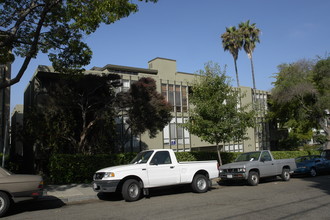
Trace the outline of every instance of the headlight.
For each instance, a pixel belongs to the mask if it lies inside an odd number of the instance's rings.
[[[225,171],[220,169],[219,172],[222,173]]]
[[[111,172],[107,172],[104,174],[104,178],[111,177],[115,177],[115,173]]]
[[[238,168],[238,172],[246,172],[246,169],[244,168]]]

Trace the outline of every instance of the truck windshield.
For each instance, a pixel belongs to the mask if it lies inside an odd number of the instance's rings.
[[[140,164],[147,163],[148,160],[153,153],[155,151],[144,151],[142,152],[141,152],[129,163],[134,164]]]
[[[237,162],[246,161],[258,161],[259,157],[261,152],[248,152],[250,153],[245,153],[241,154],[237,157],[235,161]]]

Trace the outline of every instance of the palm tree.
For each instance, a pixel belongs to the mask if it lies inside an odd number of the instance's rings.
[[[226,32],[221,35],[223,48],[224,48],[224,51],[229,51],[232,55],[234,59],[235,68],[236,74],[237,87],[239,87],[239,79],[238,75],[237,64],[236,62],[238,58],[239,51],[242,47],[242,38],[240,33],[236,27],[234,26],[230,27],[226,27]]]
[[[255,26],[256,24],[255,23],[251,24],[250,23],[249,19],[248,21],[239,23],[239,26],[238,33],[239,31],[242,37],[242,41],[243,47],[249,58],[251,63],[252,76],[253,82],[253,89],[255,90],[256,88],[254,72],[253,57],[253,52],[256,46],[257,45],[255,44],[260,42],[259,36],[260,34],[260,30]]]

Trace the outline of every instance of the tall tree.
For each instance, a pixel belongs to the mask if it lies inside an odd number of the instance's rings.
[[[169,123],[172,118],[171,113],[171,106],[160,93],[157,92],[155,79],[149,78],[140,78],[137,82],[133,83],[129,91],[125,93],[125,92],[118,95],[118,99],[119,105],[124,112],[123,116],[127,125],[123,136],[125,137],[128,133],[130,131],[132,135],[137,136],[147,131],[148,131],[150,138],[152,138]]]
[[[205,70],[199,70],[200,77],[192,84],[192,92],[189,97],[189,101],[193,106],[190,111],[190,118],[184,127],[188,129],[190,133],[195,134],[203,140],[216,145],[218,151],[219,161],[221,165],[222,163],[220,152],[221,148],[220,143],[224,144],[233,141],[237,142],[246,139],[246,128],[254,126],[254,112],[248,110],[248,106],[240,106],[240,91],[230,86],[228,78],[221,70],[218,64],[214,64],[210,62],[205,65]]]
[[[329,140],[329,126],[328,111],[330,107],[330,97],[327,91],[330,85],[329,81],[330,71],[330,59],[320,60],[316,62],[307,60],[302,60],[289,64],[283,64],[278,67],[279,71],[275,77],[274,87],[272,90],[271,102],[272,106],[270,114],[272,118],[276,119],[281,128],[285,128],[289,130],[289,134],[288,139],[292,138],[296,141],[296,146],[301,146],[307,143],[313,136],[313,129],[321,129],[325,132]],[[284,144],[289,141],[287,139],[283,139]]]
[[[226,27],[226,32],[221,35],[222,41],[222,45],[224,49],[224,51],[228,51],[232,54],[234,61],[236,77],[237,87],[239,87],[240,86],[238,73],[237,62],[239,51],[241,49],[242,45],[242,37],[240,33],[236,28],[237,27],[234,26],[230,27]]]
[[[242,37],[243,47],[249,58],[251,63],[251,67],[253,83],[253,89],[256,89],[255,77],[254,73],[253,54],[256,44],[260,42],[259,36],[260,34],[260,30],[257,28],[255,23],[251,24],[250,23],[249,19],[248,21],[240,23],[238,31],[240,32]]]
[[[10,86],[20,81],[28,66],[32,58],[35,58],[39,52],[46,53],[50,52],[49,57],[57,71],[62,71],[67,73],[71,70],[76,70],[90,63],[92,52],[86,43],[82,41],[84,35],[88,35],[94,32],[103,23],[110,24],[133,13],[138,11],[138,5],[129,0],[59,0],[2,0],[0,3],[0,64],[5,64],[9,62],[13,62],[16,55],[24,58],[24,61],[15,77],[9,81],[0,83],[0,89]],[[144,0],[147,2],[157,2],[157,0]]]
[[[32,110],[28,111],[29,118],[28,122],[28,130],[34,134],[35,140],[45,147],[52,146],[53,152],[66,153],[73,153],[92,154],[96,152],[109,151],[98,148],[101,146],[107,147],[107,143],[100,143],[101,137],[104,131],[102,128],[112,124],[116,114],[114,103],[115,95],[114,89],[120,85],[119,76],[114,74],[102,75],[65,76],[62,74],[51,73],[38,75],[39,86],[35,101],[37,104]],[[34,120],[39,117],[39,120]],[[99,138],[96,141],[95,137]]]

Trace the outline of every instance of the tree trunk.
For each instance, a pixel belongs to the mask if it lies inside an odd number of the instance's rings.
[[[234,59],[235,68],[236,76],[237,85],[238,89],[240,85],[239,81],[238,70],[237,66],[236,59]]]
[[[253,53],[249,54],[249,56],[251,64],[252,79],[253,81],[253,88],[255,91],[256,87],[255,79],[254,72],[254,67],[252,54]]]

